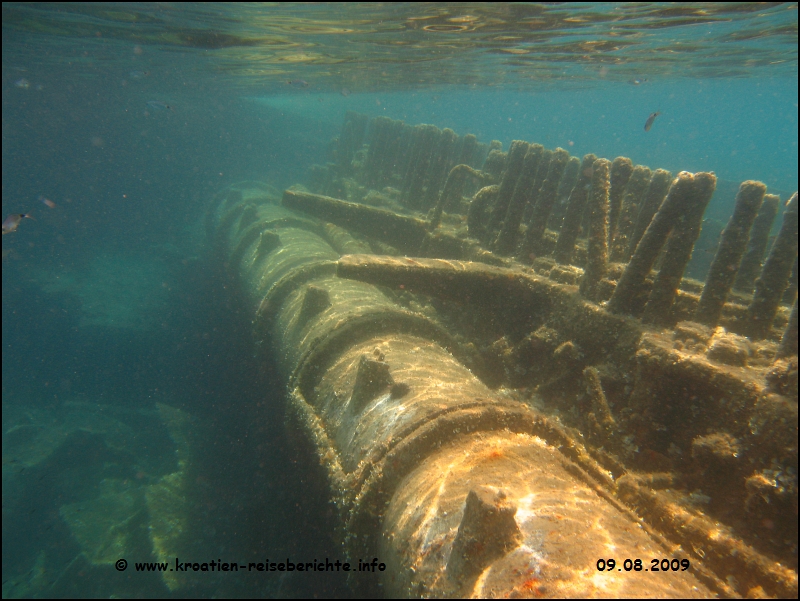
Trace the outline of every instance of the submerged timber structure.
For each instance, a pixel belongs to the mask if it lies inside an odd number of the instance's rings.
[[[207,216],[207,233],[252,306],[254,333],[268,361],[275,361],[287,385],[287,427],[299,432],[324,469],[338,513],[337,531],[352,565],[377,558],[387,567],[378,581],[353,575],[353,587],[386,596],[640,597],[797,596],[797,329],[796,272],[798,241],[797,193],[784,206],[758,181],[743,182],[705,283],[683,277],[717,181],[712,173],[652,171],[625,158],[570,157],[566,151],[515,140],[508,150],[450,130],[349,113],[328,165],[312,167],[310,190],[296,186],[277,200],[256,185],[233,186],[216,196]],[[767,241],[775,218],[783,223],[770,249]]]

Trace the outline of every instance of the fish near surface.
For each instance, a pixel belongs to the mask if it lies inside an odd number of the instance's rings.
[[[660,112],[653,112],[648,118],[644,126],[644,131],[647,131],[646,132],[650,130],[655,120],[660,114]]]
[[[30,214],[9,214],[5,219],[2,224],[2,235],[9,233],[15,232],[23,218],[34,219]]]

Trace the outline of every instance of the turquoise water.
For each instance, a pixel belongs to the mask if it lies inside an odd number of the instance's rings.
[[[231,281],[209,269],[201,220],[209,199],[222,187],[241,180],[261,180],[279,189],[307,181],[308,167],[326,161],[328,146],[349,110],[477,134],[480,141],[521,139],[566,149],[573,155],[624,156],[655,169],[714,171],[729,191],[745,179],[761,180],[784,200],[797,188],[797,4],[724,3],[551,5],[414,4],[314,5],[3,4],[2,127],[3,214],[30,213],[15,232],[3,237],[3,596],[181,596],[266,596],[349,595],[343,579],[233,579],[214,574],[172,594],[158,576],[115,572],[108,547],[131,548],[130,561],[153,561],[148,536],[186,527],[196,558],[248,561],[264,556],[337,555],[330,530],[333,512],[303,478],[306,468],[287,449],[279,409],[284,391],[252,356],[249,307],[238,306]],[[192,483],[187,524],[167,516],[155,524],[145,491],[179,470],[180,454],[190,448],[199,470],[183,476]],[[733,195],[717,194],[706,216],[724,223],[732,209]],[[655,110],[661,113],[647,133],[643,124]],[[102,538],[101,533],[124,532],[128,538]],[[157,404],[180,409],[178,417]]]

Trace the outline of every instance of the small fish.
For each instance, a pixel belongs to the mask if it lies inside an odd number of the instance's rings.
[[[56,207],[58,205],[51,200],[43,196],[39,196],[39,200],[49,208],[52,209]]]
[[[648,79],[644,78],[634,78],[628,81],[633,85],[639,85],[648,81]]]
[[[173,112],[174,108],[161,101],[153,100],[147,102],[147,106],[155,110],[163,110],[167,109]]]
[[[295,79],[297,80],[287,80],[287,84],[298,88],[305,88],[309,86],[309,84],[307,81],[299,79]]]
[[[346,88],[342,88],[340,92],[342,96],[347,97],[351,94],[350,90]]]
[[[23,218],[34,219],[30,214],[10,214],[5,219],[2,224],[2,235],[9,233],[15,232]]]
[[[150,73],[151,72],[147,71],[134,70],[129,72],[129,77],[132,79],[141,79],[150,75]]]
[[[21,89],[29,89],[30,85],[30,83],[27,79],[23,78],[20,79],[14,82],[15,86]]]
[[[650,130],[655,120],[660,114],[660,112],[655,112],[651,114],[650,114],[644,126],[644,131],[647,131],[646,132]]]

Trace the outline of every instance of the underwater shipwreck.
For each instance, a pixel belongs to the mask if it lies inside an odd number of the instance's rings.
[[[257,182],[236,184],[216,194],[206,216],[206,230],[217,257],[236,278],[252,309],[253,335],[264,360],[274,363],[287,387],[285,419],[302,450],[317,456],[338,514],[334,528],[352,565],[377,559],[386,566],[378,578],[352,573],[355,592],[393,597],[622,597],[797,596],[797,194],[782,200],[757,181],[743,181],[704,282],[684,276],[717,182],[713,173],[675,173],[633,164],[629,158],[576,157],[526,141],[480,143],[474,135],[350,112],[331,147],[329,164],[311,167],[309,188],[295,185],[278,198]]]

